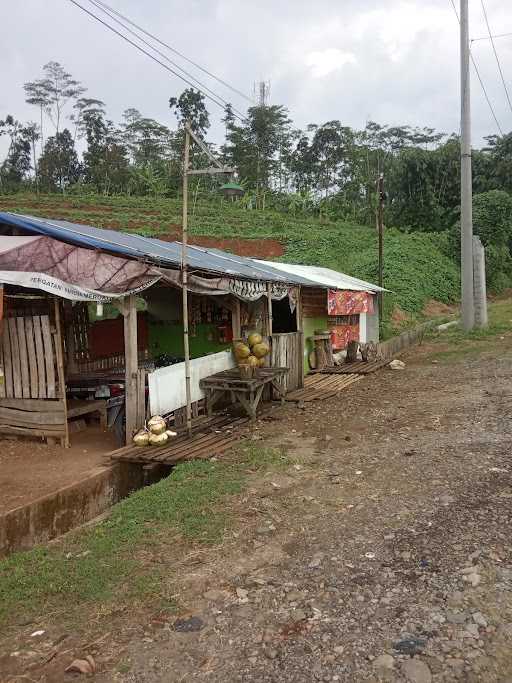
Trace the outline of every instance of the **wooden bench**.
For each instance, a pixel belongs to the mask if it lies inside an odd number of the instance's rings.
[[[283,378],[289,373],[289,368],[259,368],[255,376],[251,378],[241,378],[239,368],[225,370],[200,380],[200,386],[206,397],[207,415],[211,416],[216,402],[224,396],[231,396],[233,402],[241,405],[252,420],[256,419],[257,409],[265,386],[271,386],[283,400],[285,392],[282,385]]]

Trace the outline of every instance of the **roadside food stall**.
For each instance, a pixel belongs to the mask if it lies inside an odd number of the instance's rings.
[[[5,304],[1,349],[5,383],[0,384],[0,432],[58,438],[64,444],[69,443],[69,420],[91,415],[117,430],[127,443],[150,414],[167,414],[178,426],[186,402],[184,396],[182,289],[180,244],[66,222],[0,212],[0,278]],[[334,348],[342,348],[350,338],[378,339],[378,321],[374,299],[377,287],[327,269],[257,261],[213,249],[188,246],[189,331],[194,415],[204,408],[204,396],[210,392],[203,380],[234,367],[232,343],[256,331],[269,340],[270,354],[267,367],[287,370],[267,383],[280,387],[279,395],[302,387],[309,350],[303,340],[328,329]],[[246,410],[252,415],[264,391],[250,385]]]
[[[183,321],[180,315],[181,276],[180,271],[181,245],[94,227],[0,212],[0,277],[7,303],[1,346],[5,381],[0,390],[0,431],[60,439],[63,444],[69,443],[69,419],[72,414],[72,401],[81,401],[81,410],[91,413],[95,401],[100,419],[120,428],[128,444],[137,428],[144,424],[148,412],[178,413],[184,404],[179,383],[168,382],[167,372],[182,374],[182,351]],[[191,246],[189,250],[189,312],[192,361],[202,365],[195,379],[200,403],[204,395],[199,385],[200,379],[233,366],[231,343],[251,328],[272,337],[272,301],[297,299],[299,288],[310,284],[305,278],[290,276],[246,258]],[[289,358],[295,384],[301,381],[301,353]],[[48,333],[39,344],[39,329],[42,325]],[[27,416],[28,406],[36,412]]]

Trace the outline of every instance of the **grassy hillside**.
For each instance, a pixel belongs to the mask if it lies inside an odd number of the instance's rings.
[[[284,253],[279,260],[327,266],[375,282],[377,278],[377,238],[375,230],[344,222],[327,222],[316,219],[271,211],[246,210],[224,199],[195,201],[192,193],[190,204],[190,230],[193,235],[224,238],[276,240],[284,246]],[[0,197],[0,209],[4,210],[78,222],[154,236],[177,235],[181,221],[181,201],[174,199],[134,198],[126,197],[94,197],[11,195]],[[442,253],[442,236],[422,233],[406,234],[389,228],[385,235],[385,286],[394,292],[387,299],[386,307],[388,315],[396,305],[413,317],[419,316],[426,302],[432,299],[449,304],[458,298],[459,275],[456,265]],[[260,245],[255,244],[254,255],[259,255]]]

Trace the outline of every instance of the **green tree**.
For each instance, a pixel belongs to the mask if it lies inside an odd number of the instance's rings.
[[[98,108],[91,108],[82,113],[82,125],[85,132],[87,148],[83,155],[84,168],[83,172],[85,182],[92,184],[97,192],[107,194],[114,192],[120,192],[126,189],[126,185],[129,175],[129,164],[127,150],[124,144],[121,132],[116,129],[112,121],[106,120],[102,111]]]
[[[502,190],[493,190],[473,196],[473,232],[480,237],[485,248],[486,258],[486,274],[487,284],[490,290],[498,292],[512,285],[512,197],[506,192]],[[456,222],[453,227],[450,234],[452,252],[457,261],[460,257],[460,222]]]
[[[132,108],[126,110],[123,115],[124,122],[122,126],[124,143],[129,151],[133,164],[138,167],[145,167],[169,158],[173,152],[173,136],[168,127],[150,118],[143,117],[137,109]]]
[[[70,186],[80,180],[81,168],[76,151],[73,138],[69,130],[66,127],[64,130],[49,138],[45,145],[43,153],[39,160],[39,175],[42,186],[49,191],[59,190],[63,192]]]
[[[31,143],[30,132],[28,128],[24,126],[11,115],[8,115],[2,122],[0,119],[0,135],[7,135],[10,139],[7,155],[0,168],[0,180],[2,187],[6,190],[11,191],[16,190],[26,177],[31,168]]]
[[[43,66],[44,78],[25,83],[24,87],[27,98],[26,102],[39,106],[41,111],[45,111],[55,127],[56,134],[59,133],[62,116],[68,102],[78,99],[87,89],[67,72],[59,62],[51,61]]]
[[[34,122],[28,122],[24,128],[24,134],[26,138],[30,143],[31,150],[32,154],[32,166],[34,173],[34,177],[35,181],[36,191],[39,192],[39,181],[37,157],[36,144],[40,137],[40,129],[38,124]]]
[[[238,125],[228,110],[224,122],[227,130],[226,143],[222,149],[224,159],[239,170],[240,175],[247,180],[248,186],[257,190],[280,189],[283,185],[283,170],[288,171],[293,159],[292,145],[293,133],[287,108],[279,105],[250,107],[246,120]]]
[[[489,189],[501,189],[512,193],[512,133],[501,136],[494,135],[486,138],[488,145],[483,151],[487,153],[490,159],[489,176],[490,174],[490,185]]]
[[[26,96],[26,103],[39,107],[40,121],[40,130],[41,152],[42,152],[44,145],[44,120],[43,113],[46,111],[50,104],[50,96],[49,91],[50,85],[48,79],[40,79],[35,81],[24,83],[24,88]]]
[[[205,135],[210,126],[209,113],[205,104],[205,98],[202,93],[191,88],[184,90],[179,97],[170,97],[169,102],[169,106],[174,112],[180,127],[183,127],[185,121],[189,121],[192,130],[202,136],[206,136]]]
[[[74,112],[68,117],[74,125],[74,140],[82,137],[86,134],[85,115],[94,115],[105,116],[105,103],[101,100],[95,98],[79,97],[73,106]]]
[[[473,219],[474,233],[480,237],[484,246],[492,244],[503,246],[508,246],[512,238],[512,197],[506,192],[502,190],[492,190],[485,193],[475,195],[473,199]]]

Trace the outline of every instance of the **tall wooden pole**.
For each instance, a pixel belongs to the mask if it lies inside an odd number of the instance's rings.
[[[124,337],[125,359],[125,441],[127,446],[132,443],[133,434],[137,427],[142,425],[137,425],[137,384],[138,362],[137,323],[136,296],[130,295],[124,298],[122,311],[124,318]]]
[[[67,407],[66,386],[64,365],[63,348],[62,330],[60,308],[60,300],[54,296],[54,304],[55,326],[56,331],[55,336],[55,345],[58,375],[59,389],[59,394],[64,406],[64,436],[60,444],[67,448],[70,446],[69,439],[69,427],[67,417]]]
[[[468,0],[461,0],[460,7],[460,46],[461,68],[461,276],[462,322],[465,331],[470,331],[474,326],[473,251],[472,189],[471,129],[470,90],[470,64]]]
[[[377,213],[378,233],[378,284],[380,288],[383,288],[383,241],[384,219],[384,203],[385,199],[384,184],[384,175],[380,174],[377,184],[378,194],[378,209]],[[378,295],[379,315],[379,319],[382,323],[383,315],[383,292],[379,291]]]
[[[272,295],[271,297],[272,288],[271,284],[267,282],[267,301],[268,323],[268,333],[269,337],[272,337],[273,331],[273,325],[272,302]]]
[[[184,336],[185,377],[186,395],[186,419],[187,431],[190,437],[192,433],[191,388],[190,365],[188,306],[188,280],[187,257],[188,223],[188,182],[190,143],[189,122],[185,123],[185,139],[183,173],[183,203],[182,226],[182,252],[181,259],[182,281],[183,316]]]

